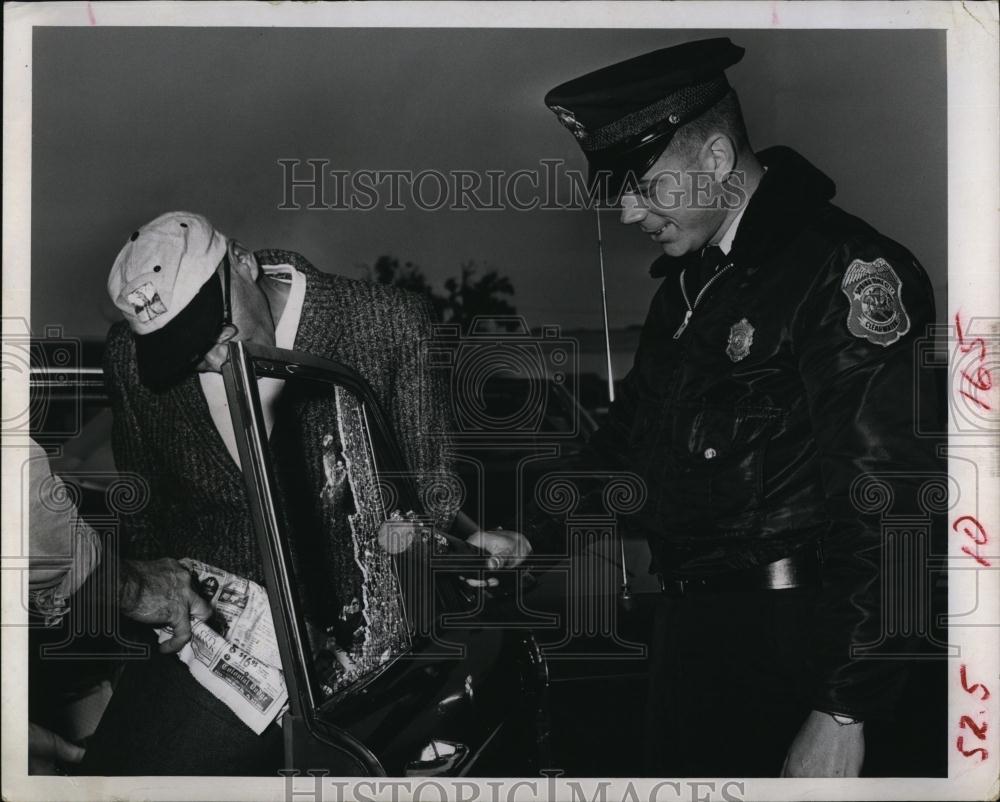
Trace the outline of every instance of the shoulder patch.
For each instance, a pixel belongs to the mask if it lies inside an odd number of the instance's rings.
[[[897,341],[910,330],[910,321],[901,298],[902,282],[890,264],[880,257],[873,262],[867,262],[857,259],[850,264],[845,272],[841,288],[850,303],[847,321],[847,328],[853,336],[868,339],[871,343],[886,347]]]

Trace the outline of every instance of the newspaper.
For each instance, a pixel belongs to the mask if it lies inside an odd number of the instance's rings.
[[[181,560],[198,579],[203,596],[213,608],[214,614],[209,620],[193,622],[191,639],[177,654],[196,680],[229,708],[258,735],[287,709],[288,696],[266,591],[256,583],[194,559],[186,558]],[[167,627],[156,630],[161,643],[173,635]]]

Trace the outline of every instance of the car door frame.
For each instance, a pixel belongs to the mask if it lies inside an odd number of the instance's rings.
[[[309,672],[309,642],[299,604],[291,554],[282,537],[273,493],[276,483],[257,383],[257,378],[302,379],[349,390],[360,400],[370,434],[377,433],[381,469],[399,473],[404,465],[381,408],[364,378],[348,366],[308,354],[239,341],[228,343],[228,357],[222,371],[235,437],[264,571],[265,581],[289,698],[289,710],[284,719],[286,764],[291,768],[293,749],[303,750],[303,736],[312,742],[305,748],[316,756],[327,747],[335,751],[332,762],[355,767],[354,774],[385,776],[385,770],[375,754],[351,734],[316,715],[322,704]]]

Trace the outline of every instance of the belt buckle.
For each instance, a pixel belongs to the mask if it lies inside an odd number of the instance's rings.
[[[659,580],[661,592],[670,597],[680,597],[684,596],[687,588],[690,584],[689,580],[678,579],[674,578],[666,578],[662,575],[659,575]]]
[[[661,592],[672,597],[683,597],[697,590],[706,591],[719,590],[718,586],[714,585],[709,578],[699,577],[692,577],[683,579],[675,578],[666,578],[661,575],[659,576]]]
[[[792,557],[786,557],[765,565],[765,585],[767,589],[778,590],[797,587],[801,584],[799,576],[801,572]]]

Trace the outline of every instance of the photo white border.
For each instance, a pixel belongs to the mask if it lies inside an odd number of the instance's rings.
[[[948,320],[976,321],[968,334],[989,336],[994,350],[1000,336],[1000,237],[996,223],[1000,184],[998,97],[998,6],[994,3],[927,2],[667,2],[363,3],[344,4],[236,2],[9,3],[4,6],[3,317],[30,319],[31,27],[48,25],[312,27],[521,27],[725,29],[888,29],[935,28],[947,30],[948,144]],[[976,514],[992,537],[984,552],[995,568],[950,572],[950,610],[972,611],[948,636],[960,646],[971,677],[991,685],[991,699],[970,706],[959,685],[957,659],[950,667],[949,779],[745,780],[744,799],[895,799],[936,800],[996,798],[1000,784],[1000,653],[997,631],[1000,598],[998,497],[991,493],[977,499]],[[25,667],[17,658],[27,652],[27,631],[17,582],[2,583],[2,621],[2,642],[3,797],[11,800],[156,799],[286,799],[285,780],[253,778],[141,778],[29,777],[25,775],[27,703]],[[17,559],[21,534],[20,469],[27,450],[5,441],[3,449],[2,521],[4,569],[24,566]],[[997,443],[991,434],[957,440],[952,420],[952,445],[978,464],[980,487],[997,486]],[[988,723],[988,760],[963,759],[955,747],[961,714],[977,715],[983,709]],[[3,407],[27,408],[27,378],[3,375]],[[972,560],[960,552],[961,536],[951,531],[949,567],[968,569]],[[968,463],[952,458],[949,471],[967,488],[970,480]],[[633,780],[639,799],[646,799],[657,780]],[[498,799],[540,799],[526,786]],[[591,800],[600,780],[574,779]],[[990,393],[995,425],[1000,398],[995,385]],[[324,800],[351,799],[330,786]],[[556,781],[560,799],[570,792],[562,781]],[[628,780],[610,781],[623,791]],[[310,779],[295,789],[313,788]],[[621,798],[609,789],[607,800]],[[421,798],[438,799],[431,790]],[[5,329],[3,335],[23,333]]]

